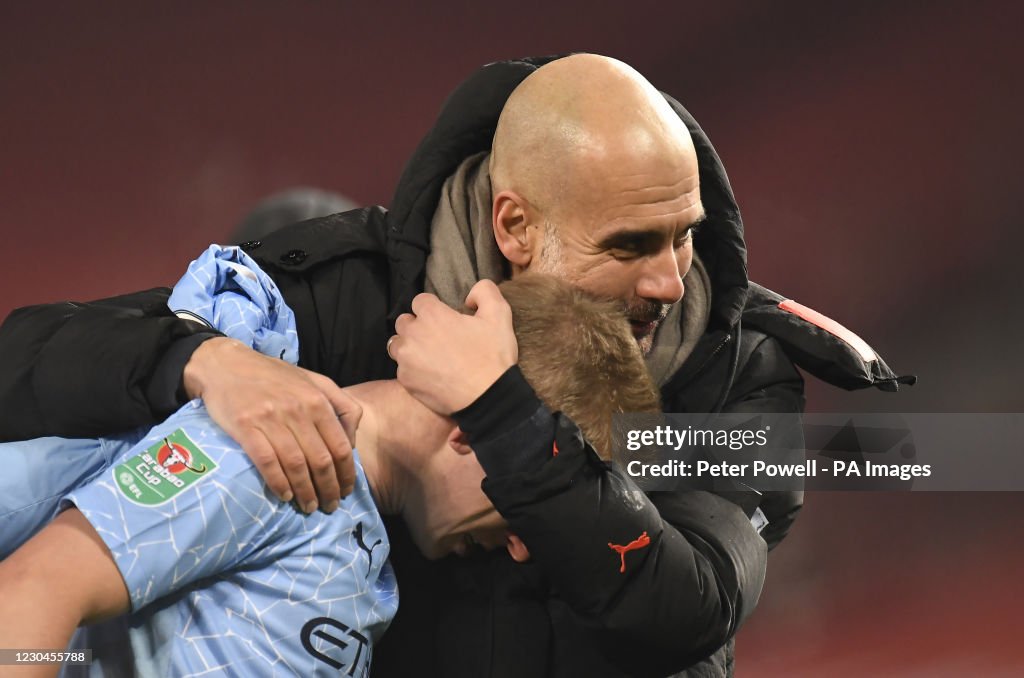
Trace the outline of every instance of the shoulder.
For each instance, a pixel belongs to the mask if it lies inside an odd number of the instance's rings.
[[[829,317],[752,282],[742,318],[744,333],[753,330],[772,339],[787,358],[823,381],[850,390],[874,386],[882,390],[895,391],[902,384],[912,385],[917,379],[911,376],[897,376],[869,344],[856,333]]]
[[[341,385],[394,375],[394,365],[385,354],[384,345],[390,329],[387,319],[391,306],[391,266],[386,251],[386,211],[379,207],[367,207],[298,223],[287,227],[259,241],[243,243],[242,247],[276,283],[286,303],[295,315],[299,339],[300,365],[327,375]]]
[[[261,267],[270,272],[301,274],[325,263],[353,256],[385,255],[386,245],[386,228],[384,207],[372,206],[312,219],[288,226],[262,239],[244,243],[240,246],[258,262]]]
[[[755,385],[768,384],[789,381],[802,383],[802,379],[793,362],[785,351],[781,342],[774,337],[756,328],[743,326],[740,333],[734,389],[743,390],[743,381]]]

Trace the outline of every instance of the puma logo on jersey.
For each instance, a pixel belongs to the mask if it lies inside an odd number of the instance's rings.
[[[362,523],[359,522],[354,530],[354,535],[358,545],[361,549],[367,552],[369,559],[367,574],[368,577],[372,568],[372,564],[373,550],[382,543],[382,539],[377,539],[372,546],[367,546],[364,540],[363,533],[364,528]]]

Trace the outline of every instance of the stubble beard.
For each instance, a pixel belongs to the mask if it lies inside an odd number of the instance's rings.
[[[646,357],[653,348],[655,333],[665,319],[672,308],[672,304],[665,304],[638,298],[634,298],[624,303],[624,313],[629,320],[642,355]],[[648,330],[645,326],[650,326]]]

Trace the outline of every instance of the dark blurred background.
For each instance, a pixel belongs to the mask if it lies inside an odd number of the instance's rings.
[[[835,8],[819,2],[630,2],[607,8],[582,0],[558,3],[483,3],[217,2],[141,3],[119,0],[102,3],[4,3],[0,9],[0,229],[13,250],[0,270],[0,317],[19,305],[71,298],[86,299],[172,282],[210,241],[223,240],[258,199],[294,185],[310,185],[343,193],[362,204],[387,203],[404,163],[453,86],[483,63],[516,56],[583,50],[620,57],[684,103],[704,125],[728,167],[746,221],[752,278],[834,317],[869,340],[899,371],[919,374],[920,385],[901,394],[841,393],[809,383],[809,409],[819,411],[1024,412],[1020,266],[1024,193],[1020,180],[1024,4],[1009,2],[862,2]],[[1017,606],[1024,596],[1023,496],[997,493],[816,493],[791,536],[773,556],[760,609],[738,637],[738,676],[903,676],[1024,675]]]

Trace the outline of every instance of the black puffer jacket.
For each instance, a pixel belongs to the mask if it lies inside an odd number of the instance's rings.
[[[666,675],[686,669],[689,676],[731,674],[731,638],[757,601],[764,578],[766,547],[782,538],[802,500],[794,493],[768,496],[762,505],[771,522],[762,540],[737,502],[705,492],[642,494],[620,471],[598,460],[570,421],[541,407],[522,407],[533,395],[519,383],[484,395],[487,410],[510,414],[481,436],[476,451],[488,475],[484,489],[532,551],[533,561],[521,566],[498,554],[428,563],[416,552],[400,524],[391,524],[392,556],[402,589],[399,615],[375,655],[375,676],[574,676]],[[486,66],[454,93],[402,176],[391,210],[368,208],[305,222],[246,247],[277,282],[297,317],[302,364],[346,384],[395,376],[384,347],[395,319],[422,289],[431,220],[444,179],[469,155],[489,148],[498,115],[511,90],[546,59],[532,59]],[[210,335],[166,313],[164,289],[99,302],[40,306],[15,311],[0,329],[0,438],[95,435],[158,421],[178,405],[181,369],[194,347]],[[747,282],[742,223],[723,168],[705,135],[681,105],[668,99],[692,133],[700,162],[702,199],[708,218],[694,244],[711,277],[713,306],[708,330],[687,362],[662,390],[666,411],[792,412],[802,410],[802,382],[791,357],[839,386],[896,388],[897,379],[880,360],[867,363],[839,340],[777,307],[778,297]],[[559,455],[525,469],[503,470],[499,461],[510,445],[549,450],[557,436]],[[628,572],[619,573],[619,557],[606,545],[627,543],[647,531],[651,544],[631,553]]]

